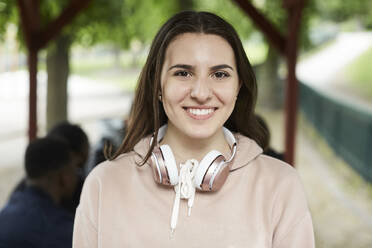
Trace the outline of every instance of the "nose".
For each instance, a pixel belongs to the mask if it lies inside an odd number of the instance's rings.
[[[199,102],[204,102],[210,99],[211,97],[211,90],[209,85],[208,84],[207,79],[201,78],[199,78],[193,83],[190,95],[191,97]]]

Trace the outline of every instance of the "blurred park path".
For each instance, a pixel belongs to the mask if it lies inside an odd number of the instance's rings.
[[[342,101],[352,104],[356,104],[360,107],[365,109],[368,111],[372,111],[372,103],[352,94],[342,86],[343,82],[342,78],[342,72],[345,67],[346,66],[365,52],[372,47],[372,32],[353,32],[351,33],[341,33],[332,41],[319,51],[312,53],[299,61],[296,72],[299,80],[308,85],[326,93],[331,96]]]
[[[372,32],[355,32],[351,33],[342,33],[337,36],[336,39],[319,51],[312,54],[299,61],[296,71],[299,79],[304,82],[314,87],[327,89],[339,71],[345,66],[372,46]]]

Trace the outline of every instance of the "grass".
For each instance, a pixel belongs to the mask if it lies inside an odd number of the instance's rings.
[[[372,45],[368,50],[351,63],[347,67],[345,71],[345,76],[348,82],[348,86],[349,86],[359,94],[363,97],[367,98],[372,101],[372,72],[371,68],[372,56]]]

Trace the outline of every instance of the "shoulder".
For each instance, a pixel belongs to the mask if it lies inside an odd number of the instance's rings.
[[[138,168],[142,168],[139,165],[142,161],[149,149],[150,136],[146,136],[139,141],[134,147],[132,151],[122,154],[113,160],[108,161],[108,160],[101,163],[96,166],[89,174],[87,178],[88,181],[95,178],[99,178],[103,179],[107,177],[114,177],[118,175],[123,176],[127,175],[131,171],[138,170]]]
[[[83,195],[90,194],[96,194],[99,192],[103,193],[112,190],[119,188],[123,189],[130,185],[134,183],[134,178],[140,177],[145,174],[147,168],[148,168],[147,164],[140,165],[143,159],[141,155],[134,151],[122,154],[113,160],[109,161],[105,161],[96,166],[88,175],[84,183],[82,193]]]
[[[113,160],[107,160],[99,164],[91,171],[87,177],[87,181],[95,179],[103,179],[107,177],[115,176],[115,175],[127,172],[133,169],[141,161],[137,154],[135,152],[131,151],[132,152],[125,153],[120,155],[116,158]]]
[[[298,171],[290,165],[282,161],[266,155],[260,155],[257,159],[257,164],[255,165],[255,169],[260,172],[266,184],[271,186],[273,194],[273,216],[274,222],[278,221],[285,215],[290,215],[298,217],[304,216],[309,211],[304,187]]]
[[[299,177],[297,170],[294,167],[287,163],[283,161],[267,155],[261,154],[261,155],[257,157],[256,163],[255,165],[258,169],[263,171],[264,172],[269,176],[273,177],[273,179],[277,178],[276,179],[281,181],[284,179],[290,179],[290,178],[294,179]]]
[[[280,160],[260,153],[256,158],[252,160],[249,164],[242,168],[240,172],[242,176],[253,179],[254,185],[265,191],[270,197],[273,201],[274,204],[287,204],[291,202],[296,206],[303,209],[307,208],[306,198],[304,188],[300,176],[295,168],[288,164]]]
[[[262,177],[266,184],[272,184],[274,191],[278,196],[283,192],[290,192],[297,193],[292,195],[294,197],[300,197],[304,196],[304,190],[302,182],[300,176],[298,172],[294,167],[287,163],[278,159],[265,155],[261,154],[256,160],[252,166],[252,168],[258,175]]]
[[[0,243],[9,245],[9,247],[25,247],[31,244],[39,244],[38,240],[42,240],[42,235],[45,231],[45,224],[43,220],[39,214],[43,214],[39,211],[35,211],[25,202],[20,202],[21,204],[8,203],[3,209],[0,213]],[[20,222],[23,225],[19,225]]]

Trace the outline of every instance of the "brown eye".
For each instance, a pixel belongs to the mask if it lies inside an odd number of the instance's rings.
[[[174,76],[187,77],[191,76],[191,74],[189,72],[185,71],[176,71],[174,74]]]
[[[221,79],[226,78],[231,76],[226,72],[220,71],[219,71],[217,72],[215,72],[213,76],[214,77],[218,79]]]

